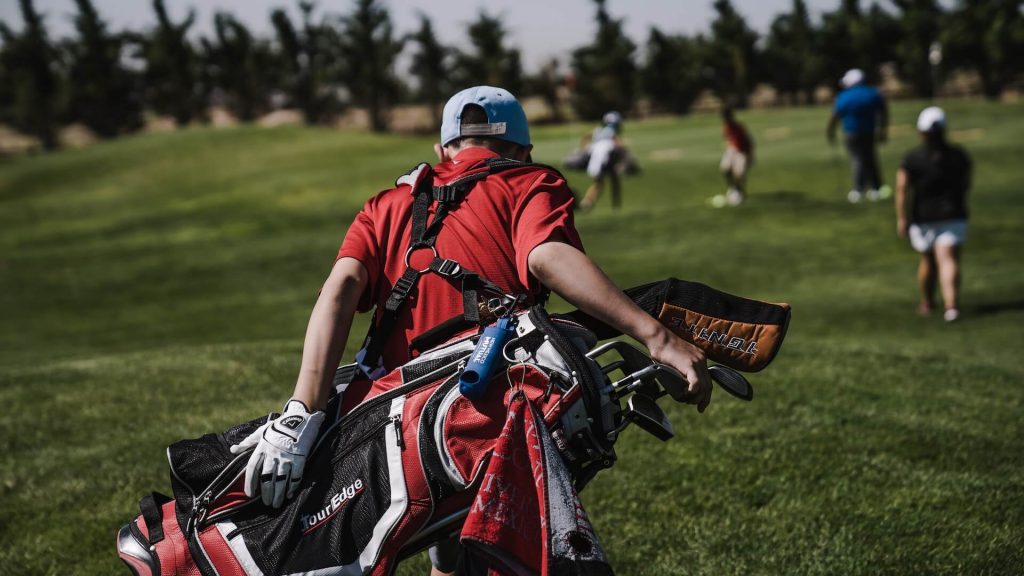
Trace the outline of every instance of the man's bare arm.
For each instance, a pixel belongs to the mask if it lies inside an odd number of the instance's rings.
[[[368,283],[367,273],[362,263],[352,258],[341,258],[335,264],[321,291],[310,318],[305,337],[301,366],[292,398],[302,401],[311,410],[325,409],[336,369],[343,353],[359,300]]]
[[[902,168],[897,171],[895,202],[895,206],[897,222],[897,232],[900,237],[906,237],[907,233],[908,225],[906,217],[906,209],[908,178],[906,170]]]
[[[527,259],[530,272],[546,286],[583,311],[634,338],[646,346],[654,359],[671,366],[681,372],[688,380],[693,402],[702,413],[710,401],[712,387],[703,351],[675,335],[654,318],[642,310],[619,289],[612,282],[597,265],[578,249],[562,242],[548,242],[535,247]]]
[[[889,118],[888,104],[886,100],[882,99],[879,110],[878,116],[879,120],[878,141],[883,143],[887,141]]]
[[[827,126],[826,133],[827,139],[829,143],[834,143],[836,130],[839,121],[839,117],[834,111],[830,118],[829,122]]]

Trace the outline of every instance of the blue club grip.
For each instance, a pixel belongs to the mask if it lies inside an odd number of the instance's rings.
[[[459,380],[459,386],[461,394],[473,400],[479,399],[486,392],[487,386],[498,365],[504,361],[503,348],[516,333],[514,317],[503,317],[498,319],[497,324],[485,328]]]

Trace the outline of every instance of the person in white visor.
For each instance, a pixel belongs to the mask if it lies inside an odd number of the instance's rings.
[[[897,174],[897,187],[895,201],[898,235],[909,239],[911,246],[921,255],[917,273],[921,296],[918,311],[922,315],[931,315],[935,306],[934,297],[936,286],[940,288],[944,304],[944,318],[948,323],[960,318],[959,293],[961,274],[960,262],[962,247],[967,238],[967,195],[971,181],[971,159],[961,147],[950,144],[946,138],[946,116],[941,108],[933,106],[923,110],[918,117],[917,127],[922,143],[904,156]]]

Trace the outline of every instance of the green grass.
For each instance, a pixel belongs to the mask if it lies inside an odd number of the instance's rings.
[[[619,574],[1019,574],[1024,572],[1024,273],[1021,188],[1024,183],[1024,107],[952,101],[946,105],[954,128],[976,161],[970,240],[964,255],[963,320],[953,325],[916,317],[915,256],[896,235],[891,203],[848,205],[846,161],[824,143],[824,108],[742,113],[759,146],[749,202],[737,209],[712,210],[705,200],[724,189],[717,172],[721,133],[716,118],[659,119],[627,124],[625,135],[645,172],[625,182],[625,208],[616,214],[603,202],[577,220],[588,251],[622,287],[675,275],[746,296],[793,304],[789,339],[772,367],[752,376],[757,398],[747,405],[719,393],[705,416],[681,405],[666,406],[678,436],[666,444],[633,430],[619,440],[619,464],[599,476],[582,496]],[[429,140],[296,128],[264,130],[244,128],[134,137],[81,150],[0,163],[0,574],[122,574],[113,546],[116,529],[135,514],[143,492],[168,489],[164,445],[251,418],[281,404],[293,386],[307,316],[349,222],[364,201],[417,161],[430,159]],[[882,149],[882,165],[890,182],[901,153],[915,143],[911,125],[922,104],[900,103],[893,108],[893,141]],[[589,126],[535,129],[536,159],[556,164]],[[425,574],[423,556],[402,567],[401,574]],[[581,192],[586,178],[572,173],[572,184]]]

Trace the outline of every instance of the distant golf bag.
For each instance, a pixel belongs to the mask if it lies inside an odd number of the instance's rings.
[[[354,368],[342,367],[335,376],[339,394],[332,397],[320,435],[306,463],[302,488],[280,510],[244,496],[242,485],[248,454],[232,455],[228,449],[266,421],[266,417],[236,426],[224,432],[178,442],[167,448],[174,498],[152,493],[141,500],[141,515],[120,530],[117,543],[119,555],[137,576],[176,575],[202,576],[312,574],[320,575],[391,574],[399,560],[459,531],[477,494],[515,398],[527,401],[559,465],[577,490],[616,460],[613,444],[621,430],[632,421],[665,441],[672,436],[671,426],[653,399],[668,394],[684,400],[686,383],[678,375],[625,343],[613,342],[595,348],[597,337],[581,324],[600,324],[585,316],[552,318],[539,306],[517,316],[516,336],[502,351],[506,361],[480,397],[473,401],[460,393],[458,382],[480,334],[476,331],[459,334],[376,381],[353,380]],[[547,556],[543,574],[611,574],[601,550],[590,528],[557,532],[549,518],[543,518],[547,536],[539,545]],[[623,359],[602,367],[598,358],[613,348]],[[785,332],[784,322],[775,342],[763,344],[776,352]],[[550,550],[568,550],[568,556],[551,561]],[[615,369],[627,375],[616,383],[608,378]]]

